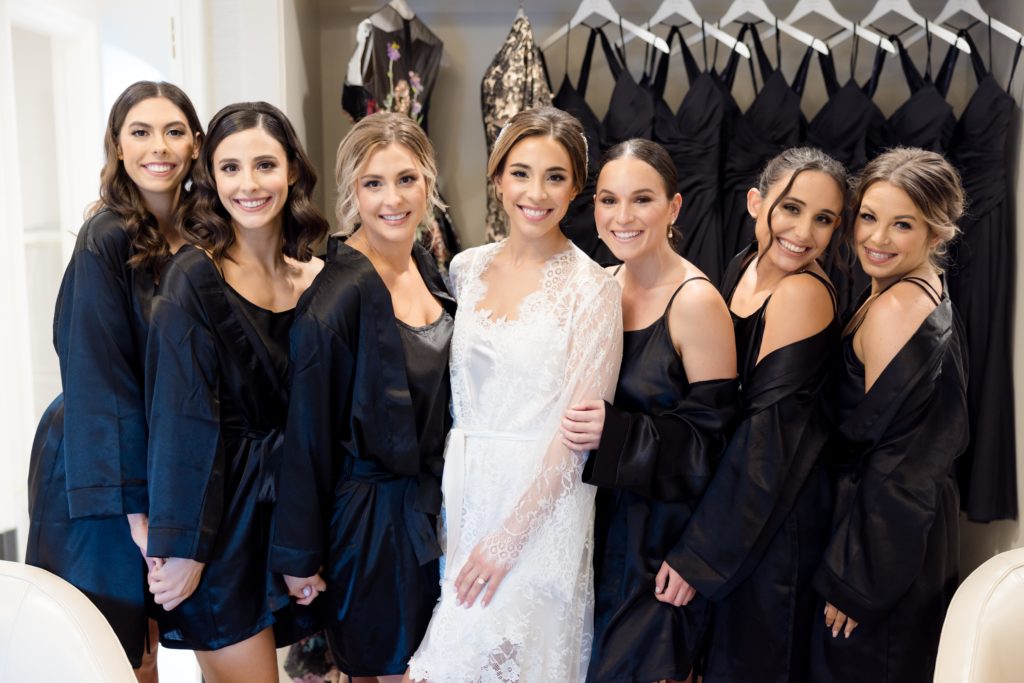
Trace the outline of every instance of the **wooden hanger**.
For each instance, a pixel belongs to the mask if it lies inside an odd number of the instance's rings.
[[[786,23],[793,24],[810,14],[816,14],[845,29],[854,31],[858,36],[877,46],[881,45],[888,53],[896,54],[896,48],[890,41],[871,30],[853,22],[839,13],[830,0],[799,0],[790,13],[784,20]],[[776,30],[772,27],[761,36],[765,39],[770,38]]]
[[[751,14],[770,25],[789,35],[800,42],[813,48],[823,54],[828,54],[829,50],[827,45],[822,41],[795,27],[786,21],[780,20],[772,13],[763,0],[735,0],[716,24],[719,28],[736,20],[745,14]],[[694,44],[700,40],[700,35],[696,34],[687,40],[688,44]]]
[[[1011,27],[991,17],[983,10],[977,0],[949,0],[934,21],[938,25],[946,22],[956,14],[961,11],[988,25],[990,23],[992,29],[1005,36],[1015,43],[1021,40],[1022,34]],[[917,41],[925,35],[925,31],[920,29],[903,41],[905,45],[909,45]]]
[[[584,22],[592,16],[597,15],[609,22],[620,25],[623,29],[632,33],[664,53],[668,53],[669,49],[665,40],[627,20],[623,19],[607,0],[583,0],[578,7],[576,12],[567,25],[563,25],[542,43],[541,48],[546,50],[563,37],[573,28]]]
[[[928,21],[914,10],[908,0],[878,0],[868,15],[858,23],[870,25],[890,13],[895,13],[919,25],[928,29],[931,34],[951,44],[955,45],[964,52],[970,54],[971,50],[967,42],[950,31],[935,23]],[[853,32],[849,30],[844,30],[828,41],[830,48],[853,36]]]
[[[664,23],[669,19],[675,16],[679,16],[685,21],[702,28],[710,36],[720,41],[730,49],[735,51],[745,58],[749,59],[751,55],[750,50],[743,42],[738,42],[734,37],[712,25],[705,22],[701,17],[690,0],[664,0],[652,16],[646,23],[648,27]],[[633,35],[624,36],[627,43],[632,39]]]

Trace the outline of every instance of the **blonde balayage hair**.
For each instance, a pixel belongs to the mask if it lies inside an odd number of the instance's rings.
[[[924,216],[931,234],[938,238],[939,242],[929,253],[929,261],[937,271],[942,272],[941,260],[945,255],[951,242],[960,231],[956,223],[963,215],[966,204],[966,198],[959,174],[955,167],[940,154],[918,148],[897,147],[882,154],[867,164],[858,178],[855,186],[853,206],[858,212],[866,190],[875,183],[885,181],[904,191]]]
[[[399,144],[411,152],[424,177],[428,202],[427,223],[431,221],[431,208],[444,210],[445,206],[440,199],[437,188],[437,166],[433,147],[420,125],[404,114],[392,112],[377,112],[360,120],[349,132],[339,145],[336,158],[335,175],[338,195],[335,210],[340,234],[349,235],[361,225],[356,188],[357,178],[369,159],[376,151],[392,144]]]

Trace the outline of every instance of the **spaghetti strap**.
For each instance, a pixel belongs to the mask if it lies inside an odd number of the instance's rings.
[[[667,315],[670,310],[675,299],[684,286],[690,282],[697,280],[702,280],[706,281],[713,286],[713,284],[706,276],[694,276],[683,281],[675,290],[669,300],[665,310],[665,315]]]
[[[921,288],[936,305],[940,305],[942,296],[927,280],[916,276],[907,276],[899,280],[885,289],[887,289],[901,282],[909,282],[914,284]]]
[[[621,263],[616,266],[616,267],[612,274],[613,274],[613,276],[617,275],[623,266],[625,264]]]
[[[833,284],[826,278],[810,270],[800,270],[790,275],[807,274],[813,277],[821,283],[826,288],[832,302],[834,313],[838,312],[838,300],[836,291]]]

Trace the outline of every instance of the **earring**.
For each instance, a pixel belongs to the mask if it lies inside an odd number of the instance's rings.
[[[667,229],[667,239],[671,240],[673,235],[673,227],[670,223]]]

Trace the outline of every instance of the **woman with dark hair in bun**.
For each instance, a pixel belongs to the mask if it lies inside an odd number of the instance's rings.
[[[723,297],[701,271],[676,253],[672,244],[680,204],[674,163],[663,148],[649,140],[631,139],[607,151],[598,177],[594,201],[597,233],[623,265],[611,268],[621,286],[624,324],[624,352],[614,403],[593,400],[570,408],[563,423],[564,438],[576,448],[590,450],[582,480],[597,487],[595,532],[595,629],[587,681],[649,681],[686,678],[694,665],[710,615],[709,602],[671,576],[675,548],[725,446],[739,405],[735,344],[731,320]]]
[[[303,615],[293,614],[283,580],[272,579],[267,567],[269,507],[277,495],[275,478],[288,402],[286,379],[290,327],[297,301],[323,266],[312,254],[315,244],[325,236],[328,225],[311,200],[317,176],[286,116],[272,105],[257,102],[228,105],[211,120],[207,144],[197,164],[194,189],[182,221],[182,232],[197,246],[183,247],[173,259],[154,305],[147,352],[146,387],[149,421],[150,554],[164,561],[150,572],[150,590],[163,610],[159,615],[161,642],[168,647],[195,650],[205,679],[211,683],[277,681],[275,646],[291,643],[308,630]]]
[[[43,415],[33,447],[29,478],[30,528],[25,562],[53,572],[81,590],[100,609],[115,631],[140,681],[156,681],[155,656],[143,656],[147,637],[146,597],[147,547],[147,429],[143,386],[145,345],[150,323],[150,310],[165,264],[183,240],[175,227],[182,191],[199,151],[203,128],[187,95],[173,84],[141,81],[129,86],[112,105],[104,140],[106,162],[100,174],[100,194],[79,234],[61,286],[54,317],[54,345],[59,358],[63,391]]]
[[[958,488],[953,473],[954,460],[966,449],[968,438],[966,341],[941,277],[941,256],[958,231],[956,224],[963,212],[964,194],[957,171],[939,154],[915,148],[898,148],[882,154],[864,168],[855,193],[856,218],[852,232],[857,257],[872,282],[845,331],[838,397],[839,426],[828,452],[839,471],[837,498],[831,541],[814,578],[825,626],[818,625],[811,645],[813,681],[869,681],[909,683],[931,681],[944,617],[958,582]]]

